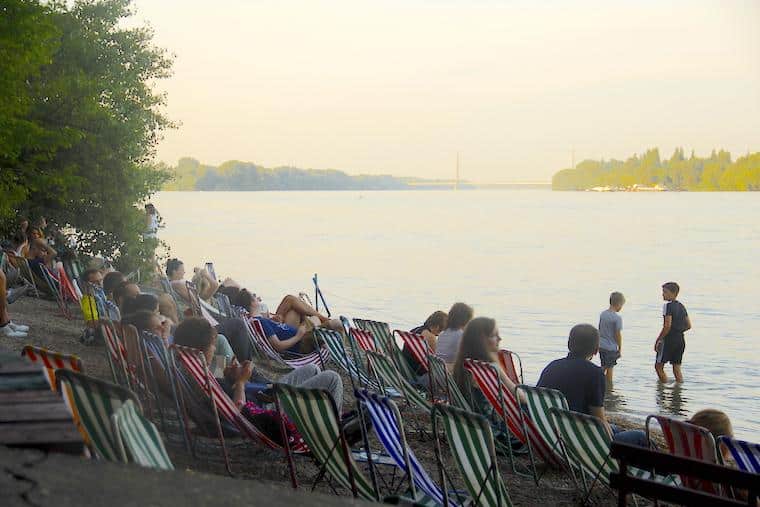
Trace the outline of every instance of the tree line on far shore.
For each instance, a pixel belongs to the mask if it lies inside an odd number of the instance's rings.
[[[572,169],[564,169],[554,174],[552,181],[552,190],[584,190],[599,187],[608,187],[612,189],[628,189],[635,185],[651,187],[657,185],[669,190],[708,191],[760,191],[760,153],[750,153],[733,161],[729,152],[723,150],[713,151],[708,158],[695,157],[694,151],[687,159],[682,148],[677,148],[669,159],[661,160],[658,148],[653,148],[640,155],[635,155],[624,161],[616,160],[585,160]]]
[[[325,170],[305,169],[290,167],[267,168],[250,162],[228,161],[217,167],[203,164],[194,158],[186,157],[179,160],[177,165],[166,169],[172,175],[172,179],[164,184],[163,190],[198,191],[252,191],[275,190],[396,190],[425,188],[426,184],[434,186],[436,181],[408,178],[401,178],[388,175],[349,175],[342,171],[329,169]]]
[[[0,6],[0,238],[13,233],[20,214],[33,218],[44,216],[62,228],[69,227],[77,231],[80,252],[109,256],[123,270],[133,269],[152,256],[156,241],[143,238],[145,216],[140,204],[170,176],[152,163],[162,130],[174,126],[163,112],[165,97],[154,88],[154,83],[170,75],[172,59],[164,50],[153,45],[153,32],[147,28],[133,26],[131,0],[80,0],[51,2],[44,0],[4,0]]]

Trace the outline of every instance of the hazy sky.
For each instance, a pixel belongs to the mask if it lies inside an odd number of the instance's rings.
[[[570,165],[572,147],[577,160],[585,158],[622,158],[656,145],[668,157],[677,144],[706,154],[714,147],[725,147],[735,155],[760,150],[760,1],[633,1],[629,2],[396,0],[368,1],[136,0],[137,16],[154,27],[156,43],[176,54],[175,75],[161,86],[169,93],[168,114],[183,125],[167,134],[159,150],[159,159],[172,163],[186,155],[214,165],[233,158],[273,166],[291,164],[301,167],[342,169],[350,173],[373,173],[448,178],[453,176],[457,150],[461,153],[463,178],[478,181],[548,180],[554,171]]]

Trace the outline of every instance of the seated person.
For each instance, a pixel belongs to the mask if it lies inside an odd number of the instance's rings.
[[[437,338],[441,331],[446,328],[448,317],[446,313],[442,311],[436,311],[425,320],[423,325],[411,329],[410,332],[424,337],[426,341],[430,353],[435,354],[437,342]],[[423,366],[418,363],[405,343],[403,347],[402,352],[411,368],[417,375],[421,375],[425,374],[425,370]]]
[[[45,268],[52,269],[57,252],[51,247],[47,243],[44,239],[37,238],[31,241],[28,255],[28,259],[29,266],[35,278],[35,283],[39,291],[51,296],[54,294],[49,294],[51,289],[48,285],[48,277]],[[59,291],[59,281],[53,276],[50,282],[53,285],[52,290]]]
[[[438,335],[436,350],[436,356],[443,360],[446,364],[450,371],[452,371],[459,347],[460,341],[464,332],[464,328],[473,317],[473,309],[469,305],[460,302],[454,304],[449,311],[447,319],[447,327]]]
[[[190,295],[187,289],[185,278],[186,273],[183,262],[175,258],[171,258],[167,263],[166,270],[166,274],[174,291],[186,302],[190,303]],[[206,269],[195,268],[195,273],[193,281],[196,283],[199,297],[204,300],[209,300],[219,287],[219,283],[210,275]]]
[[[103,318],[113,318],[108,313],[105,294],[103,290],[103,275],[98,269],[86,269],[80,276],[83,293],[80,303],[84,318],[87,323],[97,321]],[[118,314],[114,314],[118,319]]]
[[[553,361],[541,373],[537,386],[561,391],[566,397],[570,410],[594,416],[601,420],[610,435],[614,440],[644,447],[648,446],[645,432],[637,430],[624,431],[607,421],[604,406],[606,384],[603,370],[590,361],[598,353],[600,336],[598,330],[590,324],[578,324],[571,329],[568,341],[569,354],[564,358]]]
[[[11,338],[25,338],[29,329],[29,326],[14,323],[11,319],[8,310],[8,304],[6,278],[4,271],[0,269],[0,333],[6,337]]]
[[[138,285],[132,282],[126,281],[123,282],[114,289],[112,297],[113,301],[119,309],[120,313],[123,313],[123,306],[126,299],[129,298],[134,297],[140,294],[140,289]]]
[[[148,332],[153,334],[162,338],[167,346],[170,344],[171,328],[170,321],[156,312],[144,309],[142,309],[125,316],[121,322],[124,325],[133,325],[140,332]]]

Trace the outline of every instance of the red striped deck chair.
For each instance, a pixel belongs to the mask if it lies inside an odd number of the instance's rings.
[[[63,316],[68,320],[72,320],[72,315],[68,305],[68,299],[65,294],[64,285],[52,269],[43,264],[39,264],[40,272],[35,274],[41,274],[43,279],[47,286],[49,292],[53,295],[60,310]]]
[[[651,428],[650,424],[652,420],[656,420],[662,430],[669,452],[675,456],[686,457],[714,464],[719,464],[716,449],[716,445],[712,434],[705,428],[664,416],[656,415],[648,415],[645,425],[647,436],[650,442]],[[721,485],[712,482],[681,475],[680,479],[684,487],[718,495],[723,495]]]
[[[261,351],[267,358],[282,366],[293,369],[308,365],[314,365],[323,370],[325,362],[329,356],[329,352],[319,347],[313,352],[295,357],[289,358],[285,358],[273,347],[265,333],[262,325],[256,318],[243,318],[245,323],[257,349]]]
[[[217,428],[218,436],[223,452],[227,471],[232,474],[229,458],[225,444],[221,426],[219,422],[221,417],[238,430],[243,437],[257,443],[261,443],[274,450],[283,450],[282,446],[272,440],[257,428],[241,414],[240,410],[224,391],[219,383],[207,367],[203,352],[197,349],[172,344],[170,348],[173,352],[177,362],[190,377],[192,377],[211,403]],[[304,453],[308,451],[305,444],[299,442],[292,445],[290,451],[296,453]],[[183,384],[182,379],[177,379],[179,385]]]
[[[562,456],[546,442],[532,420],[525,413],[521,419],[520,408],[514,394],[504,386],[495,367],[489,363],[470,359],[465,359],[465,366],[485,397],[499,416],[504,420],[511,433],[521,442],[528,445],[529,451],[536,454],[541,460],[553,467],[560,467],[562,463]],[[512,462],[514,468],[514,460]]]
[[[372,332],[356,328],[350,328],[349,332],[351,337],[360,347],[363,351],[368,352],[366,351],[380,352],[379,348],[375,340],[375,338]]]
[[[73,302],[80,302],[80,297],[77,291],[72,282],[69,278],[62,264],[58,268],[58,278],[60,285],[63,297]]]
[[[130,382],[128,372],[129,370],[127,362],[126,349],[114,323],[110,321],[105,321],[101,320],[98,324],[98,328],[106,344],[106,354],[111,371],[114,383],[123,387],[130,388]]]
[[[22,355],[27,357],[33,363],[43,365],[45,374],[52,390],[57,392],[55,370],[60,369],[72,370],[81,373],[83,370],[82,362],[78,356],[51,351],[47,349],[30,345],[26,345],[22,351]]]
[[[418,364],[423,368],[425,372],[429,371],[428,361],[429,349],[426,339],[422,335],[413,333],[407,331],[395,330],[393,335],[398,335],[401,339]]]
[[[523,384],[523,372],[521,359],[517,353],[505,349],[501,349],[498,354],[499,361],[508,378],[516,385]]]

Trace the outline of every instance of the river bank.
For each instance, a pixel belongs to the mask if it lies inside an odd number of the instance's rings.
[[[86,374],[108,381],[112,381],[103,346],[85,346],[78,341],[84,323],[76,311],[75,318],[69,321],[61,317],[54,303],[26,297],[13,304],[11,310],[15,321],[29,325],[31,329],[26,339],[18,340],[0,337],[0,347],[20,352],[24,345],[28,343],[54,350],[78,355],[82,359]],[[578,498],[568,477],[555,471],[548,471],[540,486],[536,486],[532,479],[512,473],[507,459],[499,458],[499,465],[515,506],[542,505],[576,505]],[[290,489],[287,467],[283,456],[239,440],[229,439],[227,443],[235,478],[265,482],[278,487]],[[176,426],[169,421],[164,435],[168,451],[177,469],[201,474],[226,475],[219,445],[215,439],[199,438],[198,460],[186,452]],[[414,421],[425,427],[429,427],[429,421],[411,413],[403,405],[401,408],[407,430],[407,438],[416,455],[433,477],[438,478],[438,469],[429,435],[413,433],[408,430]],[[296,463],[301,488],[307,488],[319,470],[309,460],[299,459]],[[600,490],[597,499],[601,505],[614,505],[614,498]],[[344,377],[346,408],[354,403],[348,379]],[[328,494],[332,492],[324,480],[315,490]],[[66,467],[91,467],[93,463],[82,460]],[[275,378],[281,373],[272,370],[264,363],[260,367]],[[529,467],[528,457],[519,457],[518,466]],[[625,427],[632,427],[631,423],[623,418],[614,421]],[[448,459],[446,465],[448,471],[456,469],[445,450]],[[380,448],[376,441],[372,448]]]

